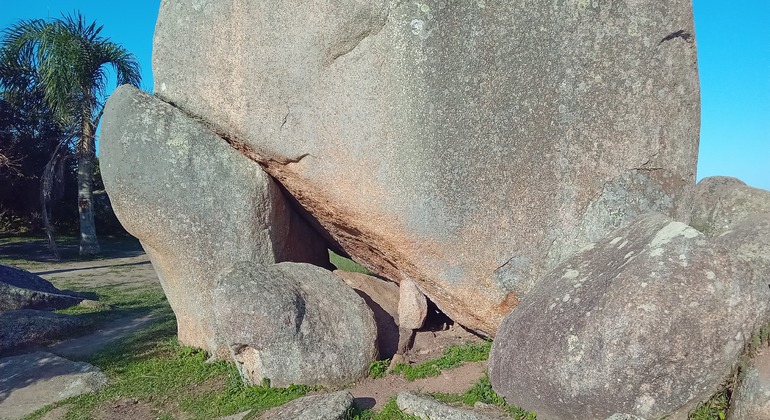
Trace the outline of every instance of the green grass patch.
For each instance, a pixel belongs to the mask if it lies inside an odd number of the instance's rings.
[[[185,398],[180,405],[183,411],[190,414],[193,419],[209,419],[250,410],[249,414],[243,420],[253,419],[268,409],[282,405],[294,399],[304,396],[312,388],[302,385],[294,385],[284,388],[273,388],[261,386],[243,386],[239,378],[233,376],[233,380],[224,391],[214,391],[202,396],[193,398]]]
[[[414,416],[404,413],[398,408],[395,396],[388,401],[388,402],[379,412],[369,409],[359,410],[361,409],[354,409],[352,416],[352,420],[419,420],[419,417]]]
[[[410,381],[417,379],[428,377],[438,376],[442,370],[451,369],[461,365],[464,362],[475,362],[487,360],[491,346],[491,341],[487,341],[482,343],[470,343],[458,346],[451,346],[446,348],[442,357],[424,362],[413,366],[406,364],[397,364],[393,370],[393,373],[402,374]]]
[[[173,338],[155,344],[158,348],[150,352],[139,348],[141,355],[121,361],[110,355],[98,357],[92,362],[104,370],[112,382],[100,392],[76,397],[61,402],[57,405],[71,404],[66,419],[92,419],[99,404],[122,398],[130,397],[151,405],[159,417],[177,418],[181,411],[186,419],[208,419],[250,410],[258,413],[307,394],[309,388],[305,386],[293,386],[286,388],[274,388],[243,385],[235,368],[232,364],[221,361],[206,364],[206,356],[202,351],[178,346]],[[34,419],[51,408],[47,407],[27,419]],[[214,389],[206,390],[206,384],[213,384]]]
[[[730,393],[729,389],[724,389],[714,395],[707,401],[699,405],[689,416],[689,420],[725,420],[729,406],[730,399],[729,395]]]
[[[101,286],[93,288],[78,288],[91,299],[100,302],[101,306],[92,308],[77,306],[55,311],[59,313],[73,315],[79,317],[90,325],[98,326],[109,321],[130,316],[140,316],[154,313],[160,320],[173,321],[173,313],[162,290],[158,288],[140,289],[125,289],[113,286]]]
[[[440,401],[452,404],[463,404],[469,406],[473,406],[478,402],[497,406],[504,410],[517,420],[537,420],[536,414],[515,406],[506,404],[504,398],[495,393],[489,381],[489,377],[485,375],[482,379],[471,388],[463,394],[444,394],[436,393],[430,395]]]
[[[343,271],[363,273],[368,275],[371,274],[367,269],[348,258],[339,255],[330,250],[329,251],[329,258],[331,263],[338,269]]]
[[[157,318],[151,325],[128,336],[117,343],[85,359],[102,370],[110,379],[109,385],[99,392],[71,398],[37,411],[24,419],[38,419],[54,407],[70,405],[66,419],[89,419],[94,417],[100,405],[122,398],[132,398],[150,406],[157,418],[169,418],[208,419],[250,410],[256,414],[306,394],[311,389],[305,386],[291,386],[287,388],[272,388],[264,386],[247,386],[243,384],[234,365],[223,361],[207,363],[205,353],[197,349],[180,346],[177,341],[175,318],[161,290],[127,290],[111,287],[101,287],[89,290],[110,305],[109,309],[70,308],[61,312],[100,319],[108,319],[132,313],[154,313]]]
[[[388,367],[389,367],[390,359],[383,360],[379,360],[375,361],[370,364],[369,372],[369,376],[373,378],[381,378],[386,376]]]
[[[26,233],[21,233],[17,234],[13,233],[0,233],[0,245],[5,245],[5,244],[26,242],[33,243],[38,243],[47,246],[47,239],[45,236]],[[77,243],[78,238],[76,236],[68,235],[56,236],[57,241]]]

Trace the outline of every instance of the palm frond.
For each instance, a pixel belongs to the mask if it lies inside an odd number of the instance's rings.
[[[100,105],[106,93],[107,73],[103,67],[108,65],[114,67],[118,85],[129,83],[138,86],[141,81],[140,66],[134,55],[107,38],[100,36],[103,28],[94,22],[88,23],[80,13],[74,12],[48,22],[41,20],[22,20],[3,31],[2,45],[0,49],[0,86],[10,89],[35,82],[43,86],[45,99],[64,124],[72,124],[84,117],[90,119]]]

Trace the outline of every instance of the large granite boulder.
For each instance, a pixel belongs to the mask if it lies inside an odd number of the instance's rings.
[[[366,376],[371,362],[377,359],[377,329],[372,312],[361,297],[332,272],[307,264],[285,262],[267,266],[242,261],[220,275],[213,292],[215,305],[212,316],[216,321],[217,334],[223,337],[245,382],[253,384],[262,384],[264,380],[269,380],[270,385],[281,387],[293,384],[321,385],[331,387],[347,385]]]
[[[743,216],[742,220],[730,225],[727,229],[714,238],[714,242],[730,252],[730,254],[743,261],[752,268],[756,282],[770,286],[770,212]]]
[[[76,305],[83,301],[84,297],[74,292],[60,290],[48,281],[25,270],[8,266],[0,265],[0,312],[24,309],[31,309],[48,310],[61,309]]]
[[[694,182],[699,128],[699,93],[691,2],[646,0],[602,2],[573,0],[546,5],[516,2],[426,0],[421,2],[323,0],[310,2],[163,0],[154,37],[153,67],[156,95],[208,123],[237,150],[265,166],[356,262],[396,282],[409,278],[452,319],[478,331],[494,335],[501,320],[547,272],[583,246],[649,210],[673,215],[683,189]]]
[[[701,180],[691,191],[690,201],[692,208],[690,216],[690,224],[708,236],[713,237],[713,241],[727,250],[736,257],[744,261],[753,268],[756,281],[770,286],[770,191],[750,187],[738,179],[730,177],[709,177]]]
[[[684,419],[690,409],[713,394],[728,376],[754,331],[769,320],[770,290],[767,285],[756,281],[750,265],[735,257],[693,228],[658,214],[650,214],[590,246],[552,271],[504,321],[492,348],[490,359],[490,378],[494,389],[510,403],[536,412],[545,419],[603,419],[614,413],[625,413],[651,419],[671,414],[671,419]]]
[[[212,292],[217,274],[237,261],[245,260],[267,264],[283,261],[304,261],[328,265],[328,256],[325,244],[290,207],[279,188],[256,163],[244,157],[200,123],[177,109],[131,86],[122,86],[117,89],[106,104],[100,140],[100,152],[102,175],[117,216],[127,231],[139,239],[150,257],[177,318],[180,343],[206,349],[214,355],[225,357],[229,354],[212,327]]]
[[[770,191],[751,187],[736,178],[719,176],[701,179],[691,190],[692,212],[690,216],[690,225],[710,236],[718,236],[740,222],[754,215],[770,213]]]

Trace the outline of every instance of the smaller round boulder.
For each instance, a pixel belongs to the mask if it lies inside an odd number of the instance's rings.
[[[226,340],[232,356],[245,382],[259,385],[267,380],[273,386],[287,386],[292,384],[321,385],[331,387],[349,384],[366,376],[371,362],[377,358],[377,329],[372,312],[361,297],[333,273],[311,264],[285,262],[272,265],[258,265],[243,261],[226,270],[218,277],[214,291],[214,311],[217,333]]]

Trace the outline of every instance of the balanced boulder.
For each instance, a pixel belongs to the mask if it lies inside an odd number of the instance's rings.
[[[770,288],[756,281],[751,266],[733,256],[693,228],[658,214],[648,214],[589,247],[553,270],[505,320],[493,345],[490,360],[490,378],[494,389],[510,403],[536,412],[545,419],[603,419],[615,413],[626,413],[646,418],[658,418],[668,415],[680,420],[699,402],[708,399],[728,376],[754,331],[769,320]]]
[[[246,260],[266,264],[282,261],[307,261],[321,265],[329,263],[325,244],[291,208],[279,188],[259,166],[233,149],[206,127],[177,109],[127,84],[118,88],[106,104],[100,140],[100,155],[103,178],[117,216],[127,231],[138,238],[150,257],[177,318],[179,340],[183,344],[202,348],[217,356],[228,357],[229,352],[213,329],[213,309],[212,292],[217,274],[237,261]]]
[[[682,192],[694,182],[698,144],[699,92],[691,1],[646,0],[605,2],[571,1],[550,5],[508,1],[438,1],[404,2],[344,0],[299,1],[228,1],[168,0],[161,3],[154,41],[153,62],[156,95],[204,121],[239,153],[263,165],[355,261],[397,283],[410,278],[447,316],[472,329],[494,336],[502,318],[554,267],[585,245],[628,223],[646,210],[674,215]],[[215,184],[190,195],[230,206],[232,198],[253,187],[236,176],[223,182],[230,194],[220,194]],[[188,154],[195,162],[231,155],[214,147]],[[145,112],[141,118],[160,122],[169,117]],[[199,241],[184,248],[205,247],[211,241]],[[124,109],[135,121],[140,113]]]
[[[260,265],[243,261],[224,271],[218,278],[214,292],[214,304],[213,317],[216,321],[217,335],[223,337],[243,378],[247,383],[262,384],[265,380],[272,386],[284,387],[293,384],[321,385],[331,387],[346,385],[367,376],[371,362],[377,358],[377,329],[372,312],[361,297],[333,273],[313,265],[287,262],[271,265]]]

